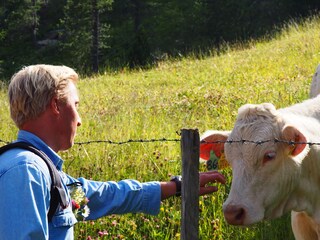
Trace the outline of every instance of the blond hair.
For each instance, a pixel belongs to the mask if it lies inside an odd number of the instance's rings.
[[[71,68],[64,66],[59,66],[39,64],[40,65],[33,65],[25,67],[12,76],[9,86],[8,93],[11,117],[15,123],[20,129],[26,121],[34,119],[44,112],[53,97],[55,96],[59,99],[64,100],[66,97],[66,87],[71,80],[75,85],[78,80],[78,74]]]

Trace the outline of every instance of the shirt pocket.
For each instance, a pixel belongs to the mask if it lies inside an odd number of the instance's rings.
[[[65,210],[60,212],[53,216],[52,221],[52,225],[55,227],[68,227],[73,226],[76,222],[77,224],[77,220],[74,215],[72,211],[68,208]]]

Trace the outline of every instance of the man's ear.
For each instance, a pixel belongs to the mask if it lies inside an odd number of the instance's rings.
[[[215,155],[219,158],[224,151],[224,144],[228,137],[231,131],[227,131],[207,130],[200,138],[200,158],[204,159],[205,160],[209,160],[211,151],[214,151]]]
[[[60,112],[59,108],[58,99],[55,97],[53,97],[50,102],[50,106],[52,110],[54,113],[55,114],[59,114]]]
[[[307,145],[306,143],[307,141],[305,136],[295,127],[290,125],[286,125],[283,129],[282,131],[282,135],[283,139],[290,142],[291,140],[293,143],[292,145],[288,145],[288,151],[290,155],[295,157],[296,156],[303,152]]]

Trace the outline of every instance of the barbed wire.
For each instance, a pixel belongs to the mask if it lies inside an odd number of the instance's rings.
[[[242,143],[240,144],[250,143],[258,145],[261,145],[265,143],[272,142],[276,144],[277,143],[285,143],[289,145],[296,145],[300,144],[312,146],[313,145],[320,145],[320,142],[311,142],[297,141],[285,140],[274,138],[276,139],[260,140],[256,141],[244,139],[236,140],[224,140],[210,141],[202,140],[201,143],[214,144],[220,144],[225,143],[229,144],[236,143]]]
[[[102,140],[97,140],[81,142],[75,142],[75,144],[81,145],[95,143],[102,143],[113,144],[120,145],[130,143],[142,143],[159,142],[180,142],[180,139],[173,139],[162,138],[158,139],[131,139],[124,141],[120,141]]]
[[[73,144],[80,145],[84,145],[96,143],[103,143],[119,145],[131,143],[142,143],[161,142],[179,142],[182,140],[178,139],[172,139],[164,138],[161,138],[157,139],[130,139],[125,141],[121,141],[103,140],[92,140],[80,142],[76,142]],[[4,143],[7,144],[11,142],[12,141],[7,141],[0,139],[0,143]]]
[[[249,140],[245,139],[235,140],[229,139],[231,140],[224,140],[210,141],[202,140],[201,139],[200,144],[228,144],[239,143],[244,144],[249,143],[259,145],[263,145],[261,144],[272,142],[276,144],[277,143],[284,143],[289,145],[293,145],[302,144],[311,146],[314,145],[320,145],[320,142],[313,142],[295,141],[285,140],[274,138],[276,139],[259,140],[253,141],[255,140]],[[80,142],[76,142],[73,144],[80,145],[84,145],[98,143],[102,143],[120,145],[132,143],[142,143],[163,142],[180,142],[181,140],[182,139],[166,138],[160,138],[156,139],[130,139],[123,141],[101,140],[92,140]],[[0,139],[0,143],[4,143],[7,144],[11,142],[12,141],[7,141]]]

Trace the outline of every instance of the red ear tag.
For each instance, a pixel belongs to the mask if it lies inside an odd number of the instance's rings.
[[[220,157],[221,153],[220,149],[221,147],[214,143],[201,143],[200,146],[200,158],[204,160],[209,160],[211,155],[211,151],[215,151],[214,152],[217,157]]]

